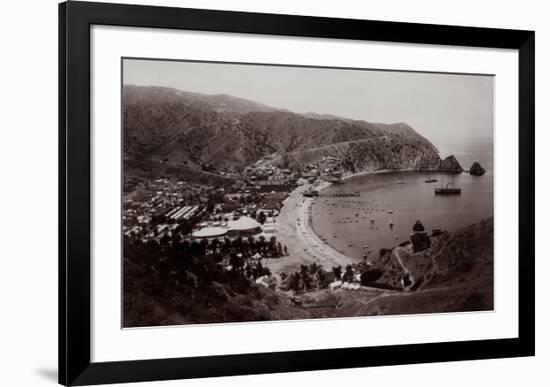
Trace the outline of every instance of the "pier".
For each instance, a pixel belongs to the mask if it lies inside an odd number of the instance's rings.
[[[318,196],[321,197],[359,197],[360,195],[360,191],[337,191],[335,192],[320,192]]]

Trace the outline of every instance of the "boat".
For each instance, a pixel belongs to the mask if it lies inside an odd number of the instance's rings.
[[[428,178],[424,181],[427,183],[431,183],[439,181],[438,180],[430,176],[429,172],[428,174]]]
[[[454,185],[454,176],[453,179],[451,183],[447,183],[444,187],[442,186],[438,188],[435,188],[434,191],[435,195],[460,195],[461,193],[461,188],[455,188]]]

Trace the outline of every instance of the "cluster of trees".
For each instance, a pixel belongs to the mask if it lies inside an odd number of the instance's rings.
[[[370,285],[382,276],[383,271],[379,269],[373,269],[364,262],[351,265],[346,265],[344,269],[340,265],[332,267],[331,275],[322,266],[315,263],[308,265],[301,265],[299,270],[288,275],[284,272],[281,276],[284,281],[288,281],[288,289],[296,291],[305,291],[315,289],[320,289],[327,288],[331,281],[354,282],[356,274],[360,274],[360,281],[362,285]]]
[[[277,258],[288,254],[288,250],[287,246],[280,243],[274,235],[268,240],[262,235],[257,239],[252,236],[247,238],[239,237],[232,239],[225,237],[222,240],[218,239],[206,240],[208,239],[192,240],[186,239],[184,236],[178,235],[172,237],[165,235],[160,241],[160,245],[173,245],[177,247],[183,255],[189,253],[197,255],[212,256],[216,262],[220,262],[226,257],[236,256],[241,257],[243,261],[259,253],[262,257],[273,258]]]
[[[322,266],[312,262],[310,265],[300,265],[300,270],[288,275],[284,272],[281,276],[283,281],[288,281],[288,289],[296,291],[326,288],[330,282],[330,279],[326,271]]]
[[[261,320],[268,318],[259,311],[250,310],[250,305],[263,302],[261,292],[251,281],[261,276],[270,274],[269,269],[263,266],[259,260],[252,261],[246,260],[253,251],[258,251],[264,248],[260,243],[241,240],[208,241],[192,242],[174,239],[167,243],[159,243],[153,240],[145,242],[133,237],[125,237],[123,249],[124,261],[124,326],[139,326],[173,324],[193,322],[234,321]],[[221,260],[227,260],[231,267],[220,265]],[[265,248],[271,248],[272,242],[264,242]],[[244,299],[248,302],[238,301]]]

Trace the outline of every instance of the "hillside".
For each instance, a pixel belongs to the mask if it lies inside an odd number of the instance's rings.
[[[124,327],[220,322],[280,320],[420,313],[434,313],[488,310],[493,310],[493,222],[491,218],[452,233],[445,232],[433,238],[431,248],[423,252],[406,257],[402,255],[398,265],[394,260],[399,247],[381,252],[378,267],[390,275],[382,277],[384,281],[404,276],[403,268],[418,278],[424,277],[417,290],[402,291],[378,289],[371,286],[354,291],[319,289],[299,293],[300,304],[295,303],[292,294],[262,287],[250,282],[245,275],[245,271],[234,270],[228,271],[219,266],[215,256],[204,256],[206,244],[179,242],[160,245],[125,239],[124,254]],[[227,241],[219,245],[223,247],[231,248]]]
[[[266,156],[272,157],[276,162],[288,164],[298,168],[323,156],[338,156],[345,160],[345,166],[349,171],[400,168],[439,169],[440,161],[437,149],[427,140],[404,123],[386,124],[350,120],[333,116],[310,113],[303,115],[273,108],[251,101],[226,95],[206,95],[159,87],[142,87],[126,85],[123,91],[124,156],[126,160],[157,160],[176,166],[200,170],[207,166],[212,170],[231,172],[240,172],[247,166]]]
[[[407,272],[417,281],[416,291],[387,294],[370,303],[364,311],[368,314],[422,313],[481,310],[493,310],[493,219],[489,218],[451,233],[445,232],[431,239],[432,246],[427,250],[414,254],[408,253],[398,247],[382,255],[378,264],[385,269],[386,273],[382,280],[388,284],[396,284],[395,279],[400,278]],[[400,262],[395,262],[397,254]]]

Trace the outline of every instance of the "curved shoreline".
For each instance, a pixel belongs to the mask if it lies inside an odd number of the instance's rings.
[[[277,238],[280,242],[287,246],[288,252],[287,256],[275,259],[269,259],[266,264],[274,274],[286,271],[296,271],[300,269],[300,265],[304,264],[308,265],[314,262],[323,266],[326,270],[330,270],[334,266],[344,266],[356,262],[353,258],[347,256],[339,252],[329,245],[320,239],[318,235],[314,232],[311,226],[309,217],[311,210],[312,199],[303,197],[302,194],[310,185],[302,185],[291,192],[284,202],[276,222]]]
[[[344,267],[349,264],[358,263],[357,259],[345,255],[326,242],[322,240],[312,227],[311,218],[311,207],[315,199],[303,197],[303,192],[311,187],[310,183],[296,188],[285,200],[276,223],[277,237],[288,249],[288,256],[271,260],[267,263],[271,271],[275,273],[291,270],[299,270],[301,264],[310,264],[314,262],[325,267],[325,270],[329,270],[334,266],[340,266]],[[389,170],[364,171],[342,177],[342,181],[354,177],[363,175],[399,172],[416,171],[412,169],[402,169],[396,170]],[[316,187],[320,192],[334,183],[324,181]]]

